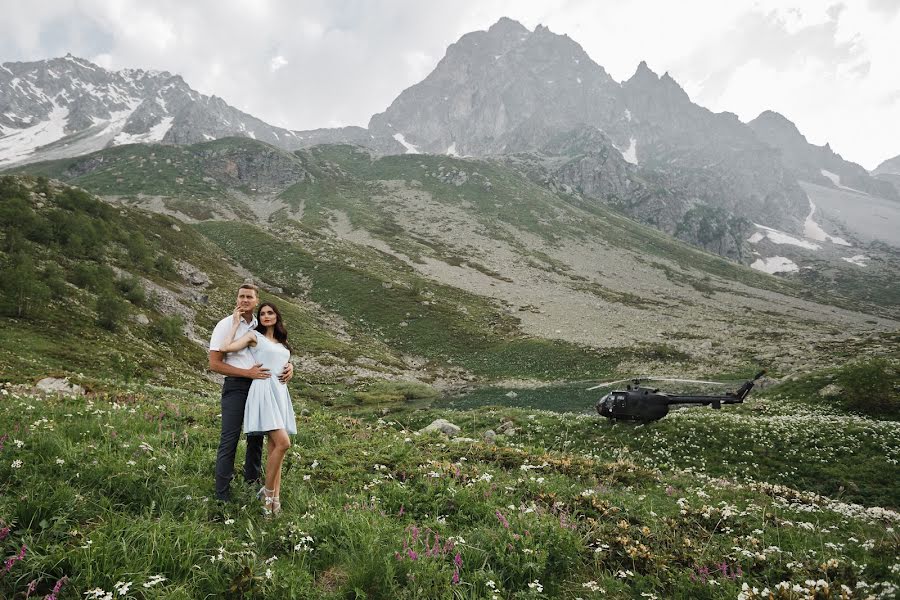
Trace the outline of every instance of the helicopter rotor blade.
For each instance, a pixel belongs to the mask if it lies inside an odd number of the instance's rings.
[[[622,379],[613,381],[603,382],[592,387],[586,389],[586,391],[590,391],[624,382],[641,381],[661,381],[687,383],[706,384],[710,385],[725,386],[729,384],[705,380],[686,379],[678,378],[648,377],[635,377],[633,378]]]
[[[687,383],[708,384],[712,385],[725,386],[729,384],[719,382],[700,380],[689,379],[671,378],[649,377],[645,377],[643,378],[639,378],[643,381],[661,381],[676,382]]]
[[[606,387],[620,383],[625,382],[629,382],[634,380],[634,378],[627,378],[629,379],[624,379],[613,381],[603,382],[592,387],[586,389],[586,391],[590,391],[604,387]]]

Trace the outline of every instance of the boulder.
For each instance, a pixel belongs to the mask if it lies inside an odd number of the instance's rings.
[[[844,392],[843,388],[833,383],[827,385],[819,390],[818,394],[823,397],[835,397],[840,395]]]
[[[494,431],[489,429],[484,432],[483,437],[484,442],[494,444],[496,441],[497,434]]]
[[[192,271],[189,276],[189,280],[191,284],[199,286],[207,286],[210,282],[209,277],[205,273],[201,271]]]
[[[35,390],[47,393],[54,393],[72,395],[83,395],[86,391],[79,385],[69,382],[67,378],[62,378],[46,377],[36,383]]]
[[[450,437],[456,437],[460,432],[460,427],[455,425],[444,419],[437,419],[421,430],[420,433],[427,433],[437,431],[445,434]]]

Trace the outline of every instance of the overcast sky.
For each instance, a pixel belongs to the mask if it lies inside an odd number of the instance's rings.
[[[835,152],[870,169],[900,151],[900,0],[678,0],[542,0],[283,0],[0,0],[3,21],[0,39],[0,62],[41,59],[71,53],[110,68],[151,68],[179,73],[197,91],[222,97],[227,102],[274,125],[295,129],[366,124],[371,114],[383,111],[403,89],[423,79],[444,55],[446,47],[466,32],[487,28],[502,16],[512,17],[531,29],[540,24],[570,36],[617,80],[628,79],[642,59],[658,74],[667,71],[684,87],[694,101],[715,111],[729,110],[746,122],[769,108],[793,120],[813,144],[830,143]]]

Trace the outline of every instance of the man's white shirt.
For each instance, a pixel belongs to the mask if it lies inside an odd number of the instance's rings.
[[[250,323],[241,317],[237,330],[232,339],[229,335],[231,331],[234,316],[230,315],[218,322],[215,327],[211,336],[209,348],[212,351],[221,351],[221,348],[227,345],[257,327],[257,320],[255,315]],[[224,357],[224,362],[231,366],[244,369],[250,369],[256,364],[249,347],[249,346],[239,351],[226,353]]]

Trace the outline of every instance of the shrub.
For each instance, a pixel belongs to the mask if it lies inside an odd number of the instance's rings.
[[[874,416],[882,417],[886,415],[900,415],[900,394],[897,390],[900,380],[897,368],[885,359],[876,358],[851,364],[842,369],[836,380],[843,390],[842,397],[847,408],[865,413]]]
[[[124,277],[116,281],[116,286],[125,298],[134,305],[141,306],[145,304],[147,300],[147,295],[139,279],[134,276],[129,277]]]
[[[42,275],[44,283],[47,285],[52,298],[58,300],[66,297],[68,290],[63,270],[57,263],[50,263],[44,270]]]
[[[128,306],[125,301],[111,292],[105,292],[98,295],[96,306],[97,316],[97,324],[108,330],[113,331],[117,330],[128,312]]]
[[[71,280],[78,287],[95,292],[110,292],[113,290],[115,277],[113,271],[108,267],[96,264],[84,262],[77,263],[72,271]]]
[[[162,317],[153,324],[151,330],[153,334],[162,342],[171,345],[177,342],[179,338],[183,335],[183,329],[184,321],[182,317],[178,315],[168,317]]]
[[[178,274],[173,261],[168,255],[162,254],[155,259],[155,268],[165,279],[172,279]]]

